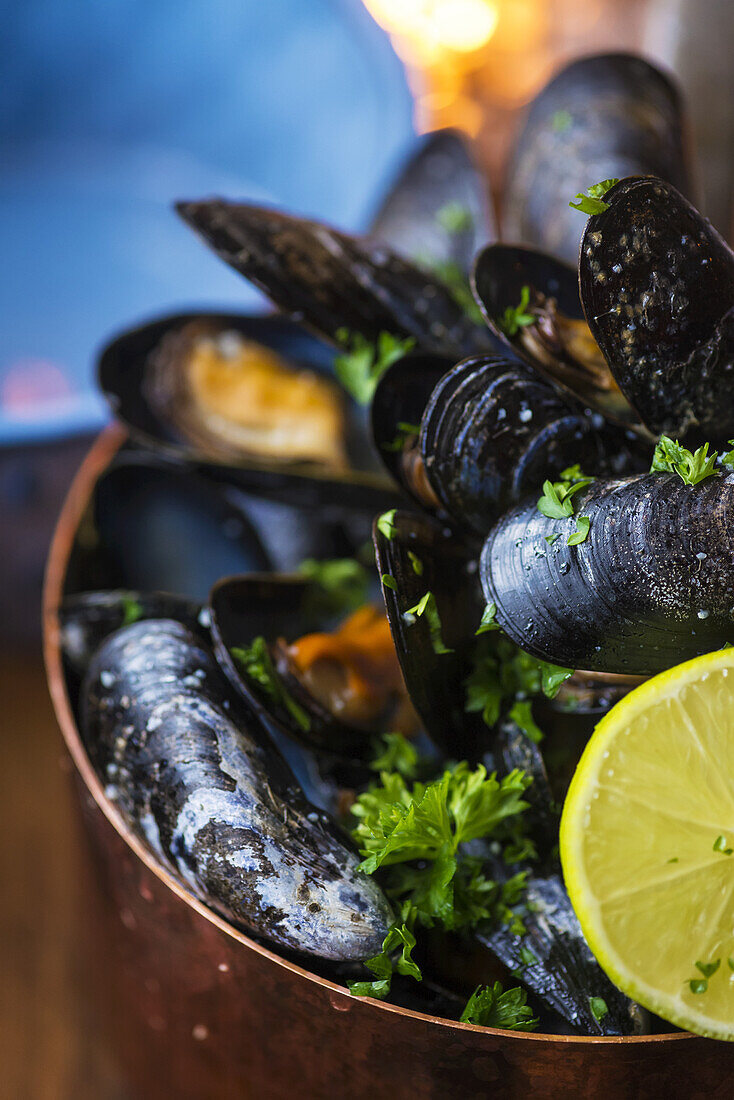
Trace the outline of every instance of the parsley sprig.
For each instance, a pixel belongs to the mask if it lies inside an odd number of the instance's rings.
[[[392,441],[386,442],[381,444],[381,449],[386,452],[397,453],[404,450],[408,441],[418,436],[420,432],[420,425],[402,421],[398,421],[396,433]]]
[[[122,625],[127,626],[139,621],[143,615],[143,608],[140,602],[130,595],[124,595],[121,600],[123,612],[123,618]]]
[[[376,746],[377,754],[369,765],[373,771],[382,772],[398,772],[404,779],[411,780],[415,778],[419,758],[415,746],[403,735],[398,732],[388,732],[381,735]]]
[[[541,694],[553,699],[564,681],[572,675],[573,670],[538,660],[521,650],[502,633],[498,632],[482,636],[477,641],[472,659],[472,670],[464,682],[466,695],[465,708],[469,713],[481,713],[486,726],[493,727],[505,711],[533,740],[540,740],[541,732],[532,718],[532,698]]]
[[[422,974],[419,967],[412,958],[412,952],[416,944],[416,940],[406,920],[392,925],[383,941],[380,953],[364,961],[364,965],[376,976],[373,981],[349,981],[348,985],[351,993],[356,996],[364,996],[383,999],[390,993],[393,973],[409,976],[418,981],[422,981]]]
[[[501,983],[497,980],[493,986],[478,987],[470,997],[460,1017],[461,1021],[488,1027],[522,1031],[534,1031],[540,1021],[534,1017],[532,1008],[527,1004],[527,993],[520,986],[505,991]]]
[[[694,452],[687,449],[678,442],[663,434],[657,443],[653,457],[650,472],[665,472],[676,473],[685,484],[694,486],[716,473],[717,452],[709,452],[709,444],[705,443]],[[734,452],[729,452],[723,459],[725,465]]]
[[[591,484],[596,479],[583,475],[578,464],[563,470],[560,476],[561,480],[553,482],[547,479],[543,484],[543,493],[537,503],[537,508],[545,517],[558,519],[569,518],[574,515],[574,505],[573,496]],[[573,546],[583,543],[587,538],[590,528],[590,518],[581,515],[577,520],[576,530],[567,539],[567,545]]]
[[[520,814],[529,806],[522,796],[532,780],[517,769],[499,781],[480,764],[473,772],[465,761],[445,771],[440,779],[428,783],[414,782],[410,787],[399,773],[381,772],[379,785],[374,785],[360,795],[351,809],[357,823],[352,833],[364,858],[359,868],[366,874],[381,873],[387,893],[413,909],[417,923],[430,927],[437,923],[451,931],[487,919],[502,919],[521,931],[523,926],[510,908],[520,900],[526,878],[522,871],[499,884],[484,875],[482,861],[463,852],[461,846],[471,840],[490,837],[517,840],[521,834]]]
[[[448,260],[427,260],[423,262],[446,287],[456,303],[462,310],[467,318],[473,322],[481,325],[485,323],[481,310],[474,298],[467,277],[456,262]]]
[[[247,647],[232,647],[230,652],[248,679],[258,686],[264,695],[284,707],[302,730],[307,731],[312,727],[309,715],[291,696],[274,666],[265,637],[259,636]]]
[[[359,404],[367,405],[371,401],[378,382],[389,366],[413,349],[416,342],[413,337],[402,339],[384,331],[379,333],[376,343],[372,343],[360,333],[341,328],[337,332],[337,339],[346,349],[344,353],[335,357],[334,365],[337,376],[344,387]]]
[[[442,626],[435,597],[430,590],[412,607],[405,610],[404,615],[409,622],[411,615],[415,619],[424,618],[428,625],[431,642],[434,651],[437,655],[453,653],[453,650],[445,645],[442,636]]]
[[[363,565],[351,558],[319,560],[310,558],[302,561],[298,567],[298,572],[315,585],[317,590],[315,600],[316,610],[335,615],[354,611],[367,601],[368,575]]]
[[[603,202],[603,197],[609,189],[619,183],[619,178],[610,178],[589,187],[586,192],[580,192],[575,196],[580,202],[569,201],[569,206],[588,215],[600,214],[608,209],[609,203]]]
[[[521,290],[520,303],[516,306],[507,306],[497,322],[499,328],[508,336],[515,336],[521,327],[525,327],[536,322],[536,315],[528,309],[530,301],[530,285],[524,285]]]

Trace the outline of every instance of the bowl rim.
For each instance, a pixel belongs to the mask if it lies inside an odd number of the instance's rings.
[[[294,975],[313,983],[329,993],[332,1000],[353,999],[348,989],[284,958],[240,931],[210,909],[158,862],[126,824],[117,808],[106,796],[84,748],[67,692],[61,657],[59,612],[68,560],[80,521],[98,479],[129,435],[121,424],[115,423],[104,429],[96,439],[77,472],[68,491],[53,534],[44,579],[42,604],[44,661],[54,712],[68,751],[84,785],[104,817],[143,864],[156,878],[198,914],[235,942],[259,954]],[[688,1041],[702,1038],[686,1032],[662,1033],[653,1035],[597,1037],[495,1029],[451,1020],[369,998],[359,998],[377,1010],[456,1031],[467,1031],[498,1036],[516,1042],[541,1042],[585,1046],[592,1044],[611,1046]]]

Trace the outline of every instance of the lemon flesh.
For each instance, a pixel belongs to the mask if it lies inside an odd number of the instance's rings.
[[[587,941],[602,967],[621,990],[660,1016],[684,1029],[716,1038],[734,1040],[734,852],[734,767],[734,648],[693,659],[651,679],[626,696],[598,724],[582,756],[568,792],[561,821],[560,850],[567,889]]]

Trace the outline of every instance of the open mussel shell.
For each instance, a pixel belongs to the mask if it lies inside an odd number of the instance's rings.
[[[576,518],[550,519],[540,513],[532,499],[505,514],[488,537],[482,553],[480,570],[486,598],[497,604],[497,621],[516,644],[536,657],[564,666],[608,673],[651,675],[730,642],[734,633],[734,477],[712,476],[695,486],[685,485],[676,475],[657,473],[616,481],[597,481],[574,497],[575,513],[590,518],[589,534],[581,545],[567,546],[567,538],[576,528]]]
[[[575,265],[583,226],[579,212],[569,207],[569,200],[599,180],[651,173],[667,180],[686,194],[690,189],[680,94],[669,78],[644,59],[627,53],[588,56],[565,67],[535,98],[509,167],[503,216],[503,238],[530,244]]]
[[[178,212],[224,260],[261,289],[282,310],[339,345],[344,329],[375,342],[382,331],[401,338],[413,337],[419,350],[458,358],[488,346],[489,334],[468,318],[444,283],[426,270],[397,255],[386,243],[346,235],[324,224],[268,208],[216,200],[177,203]]]
[[[331,624],[319,609],[318,594],[313,584],[298,576],[254,575],[226,578],[215,585],[210,596],[211,632],[216,655],[231,684],[265,722],[278,728],[288,736],[313,748],[349,759],[370,759],[374,733],[340,720],[318,701],[299,680],[295,672],[286,670],[277,653],[278,641],[292,642],[306,634],[324,630]],[[257,636],[265,637],[274,663],[289,694],[303,712],[304,720],[299,722],[286,707],[263,692],[261,685],[247,676],[233,654],[233,650],[249,646]]]
[[[375,524],[374,535],[378,569],[381,575],[387,615],[406,686],[412,702],[432,740],[450,757],[477,759],[488,731],[478,715],[466,713],[464,682],[470,671],[475,638],[484,606],[472,554],[456,535],[428,517],[397,511],[390,522],[391,533],[389,537]],[[428,592],[435,602],[420,616],[410,612]]]
[[[370,223],[370,235],[389,243],[392,249],[409,260],[454,265],[467,275],[476,251],[496,236],[487,182],[476,165],[467,137],[458,130],[442,129],[419,138],[418,148],[405,165]]]
[[[483,249],[476,259],[473,274],[475,294],[493,334],[519,358],[557,387],[610,420],[636,429],[640,427],[639,417],[622,393],[587,323],[580,299],[577,268],[530,247],[498,243]],[[530,295],[526,313],[537,318],[533,324],[520,324],[513,333],[504,322],[506,311],[518,308],[524,293]]]
[[[84,675],[95,653],[105,638],[122,627],[137,621],[163,618],[176,620],[195,632],[205,630],[208,624],[208,613],[196,602],[165,592],[146,592],[119,590],[82,592],[66,596],[59,609],[60,637],[61,650],[67,666],[77,677]]]
[[[213,583],[226,573],[271,569],[271,560],[246,512],[217,484],[181,466],[135,449],[121,452],[96,484],[87,538],[97,560],[102,560],[106,586],[127,588],[147,592],[166,591],[204,602]]]
[[[187,436],[186,425],[191,423],[191,410],[185,415],[178,407],[177,375],[181,369],[180,355],[193,325],[225,338],[241,336],[278,354],[287,364],[332,381],[333,350],[293,322],[283,317],[204,313],[167,316],[121,334],[104,347],[98,366],[99,383],[115,415],[123,421],[137,441],[178,463],[205,470],[209,475],[248,492],[277,501],[304,506],[339,503],[344,510],[372,512],[386,506],[392,490],[385,476],[376,469],[363,418],[344,394],[344,448],[350,462],[345,469],[338,469],[314,462],[244,454],[238,460]]]
[[[608,426],[602,431],[578,403],[571,403],[529,368],[515,361],[487,356],[467,359],[445,374],[433,391],[422,420],[419,445],[425,475],[442,508],[455,525],[484,537],[498,517],[509,507],[572,464],[580,463],[585,471],[599,472],[635,468],[624,433]]]
[[[82,692],[82,727],[90,758],[106,786],[106,793],[138,836],[206,903],[233,923],[280,947],[333,961],[358,960],[377,952],[393,916],[376,882],[357,871],[358,856],[348,847],[330,819],[307,802],[282,758],[268,741],[257,720],[228,685],[205,642],[179,622],[163,619],[133,623],[107,638],[92,661]]]
[[[715,230],[675,188],[659,179],[625,179],[605,193],[606,210],[589,218],[582,241],[579,272],[580,293],[589,325],[621,388],[648,428],[656,434],[663,433],[694,442],[706,440],[721,444],[734,435],[734,254]]]
[[[372,433],[375,447],[391,476],[423,509],[434,511],[438,504],[434,491],[427,481],[422,457],[417,444],[422,418],[432,392],[439,381],[453,367],[453,361],[444,357],[417,353],[412,353],[395,362],[382,376],[375,390],[370,409]]]

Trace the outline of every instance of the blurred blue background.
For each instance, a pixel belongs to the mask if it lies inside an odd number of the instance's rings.
[[[271,202],[351,228],[361,227],[410,143],[412,106],[403,70],[386,37],[356,0],[27,0],[4,0],[0,196],[5,226],[3,238],[2,353],[0,359],[0,444],[25,443],[97,428],[106,416],[92,383],[94,351],[109,334],[140,319],[183,306],[255,307],[259,302],[254,290],[208,253],[171,212],[171,200],[214,193]]]

